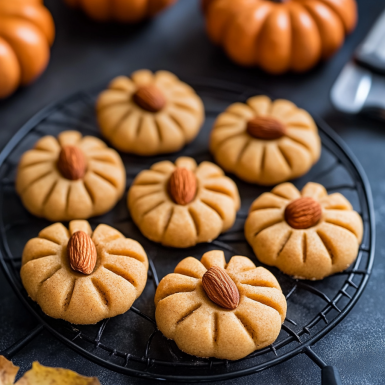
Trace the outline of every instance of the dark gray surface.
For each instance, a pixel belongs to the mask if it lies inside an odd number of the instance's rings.
[[[359,0],[360,20],[357,30],[348,39],[342,50],[330,61],[305,75],[289,75],[273,77],[256,70],[241,69],[229,62],[219,49],[212,46],[205,36],[203,22],[196,0],[184,0],[152,22],[134,27],[100,26],[67,10],[59,0],[48,0],[47,5],[52,10],[57,26],[57,35],[49,68],[34,86],[20,91],[11,98],[0,103],[0,146],[3,147],[13,134],[36,112],[49,103],[80,89],[89,87],[120,74],[127,74],[136,69],[143,68],[170,70],[181,76],[208,76],[235,81],[257,87],[279,97],[288,98],[313,113],[319,114],[338,132],[351,148],[367,172],[372,187],[376,212],[377,236],[377,249],[374,270],[366,290],[356,306],[344,321],[315,346],[315,350],[327,363],[338,367],[344,384],[383,384],[385,376],[384,297],[382,292],[385,288],[384,277],[385,265],[383,261],[385,241],[381,235],[384,231],[385,207],[384,149],[385,141],[384,124],[357,118],[350,118],[334,112],[329,100],[329,91],[333,82],[358,43],[363,39],[376,17],[385,6],[385,1],[373,0]],[[14,362],[26,371],[34,359],[45,365],[66,367],[87,375],[97,375],[102,384],[136,384],[144,381],[113,373],[87,361],[58,342],[44,331],[40,336],[14,357]],[[23,307],[14,294],[0,271],[0,350],[7,347],[34,327],[35,321]],[[233,384],[320,384],[320,369],[305,356],[298,356],[292,360],[256,375],[227,382]]]

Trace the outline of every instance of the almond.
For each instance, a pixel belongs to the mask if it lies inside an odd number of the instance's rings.
[[[163,109],[166,103],[166,99],[164,95],[160,89],[153,85],[145,85],[147,86],[142,86],[138,88],[138,90],[134,93],[133,98],[134,102],[138,105],[143,109],[147,111],[155,113]]]
[[[322,209],[320,204],[311,197],[302,197],[293,201],[286,207],[285,212],[285,219],[289,225],[295,229],[306,229],[316,225],[321,218],[322,214]]]
[[[81,273],[88,275],[92,273],[95,267],[97,259],[97,253],[96,248],[94,243],[88,234],[82,231],[78,231],[73,233],[69,240],[67,247],[67,254],[69,259],[70,265],[72,269]]]
[[[247,132],[252,136],[259,139],[266,140],[272,140],[280,138],[286,134],[286,126],[278,120],[274,118],[270,117],[257,116],[247,122]]]
[[[197,183],[196,178],[193,172],[185,168],[181,167],[177,167],[170,177],[168,187],[169,193],[172,198],[174,202],[180,205],[186,205],[191,202],[195,198],[197,189]]]
[[[202,280],[202,285],[209,299],[218,305],[226,309],[233,310],[238,307],[239,303],[239,292],[237,287],[235,283],[224,269],[214,266],[203,275]]]
[[[70,180],[77,180],[83,178],[86,172],[87,166],[85,155],[79,147],[71,145],[65,145],[62,149],[59,155],[57,165],[59,170],[64,177]]]

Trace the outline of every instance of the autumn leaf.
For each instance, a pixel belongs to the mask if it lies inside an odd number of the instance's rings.
[[[92,378],[82,376],[73,371],[67,369],[46,367],[35,361],[32,365],[32,369],[27,372],[14,384],[15,377],[19,369],[19,367],[13,365],[13,363],[2,356],[0,356],[0,385],[76,385],[101,385],[98,379],[94,377]]]
[[[4,356],[0,356],[0,385],[13,385],[17,374],[19,370],[19,367],[15,366],[12,362],[7,360]]]

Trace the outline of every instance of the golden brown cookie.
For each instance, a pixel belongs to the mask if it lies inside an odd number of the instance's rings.
[[[38,303],[44,312],[51,317],[63,319],[74,324],[94,324],[103,319],[112,317],[126,312],[143,291],[147,280],[148,261],[147,256],[141,245],[134,240],[125,238],[120,232],[106,225],[99,225],[93,233],[88,222],[83,220],[76,220],[69,223],[69,231],[60,223],[56,223],[46,228],[40,232],[38,238],[31,239],[25,246],[22,259],[21,278],[24,286],[29,296]]]
[[[182,248],[193,246],[198,243],[212,241],[221,233],[231,228],[235,220],[240,204],[240,199],[236,185],[230,178],[226,177],[219,167],[209,162],[202,162],[198,167],[194,159],[187,157],[180,157],[174,164],[169,161],[164,161],[154,164],[150,170],[142,171],[133,182],[128,195],[128,206],[134,221],[145,236],[151,240],[167,246]]]
[[[33,149],[28,151],[23,155],[19,164],[16,182],[16,189],[21,198],[24,205],[32,214],[53,221],[63,221],[75,219],[82,219],[103,214],[112,209],[124,192],[126,179],[125,170],[121,159],[115,150],[107,147],[103,141],[91,136],[82,137],[81,133],[76,131],[66,131],[59,134],[57,139],[51,136],[46,136],[39,140]]]
[[[155,294],[156,320],[159,330],[168,338],[174,340],[179,348],[186,353],[200,357],[215,357],[221,359],[235,360],[243,358],[254,351],[272,344],[277,338],[286,315],[286,300],[276,279],[270,272],[262,267],[256,267],[248,258],[241,256],[234,256],[227,265],[222,251],[214,250],[204,254],[200,262],[191,256],[179,262],[173,273],[162,279]]]
[[[97,103],[97,115],[102,134],[110,141],[113,146],[122,151],[145,156],[175,152],[193,140],[198,134],[204,119],[204,108],[201,100],[191,87],[181,81],[172,73],[165,71],[152,72],[147,70],[140,70],[133,73],[130,78],[122,76],[113,80],[108,89],[101,94]]]
[[[225,171],[232,172],[245,181],[262,185],[271,185],[301,176],[307,172],[319,158],[321,149],[321,144],[316,125],[310,115],[305,111],[296,107],[292,102],[285,100],[276,100],[272,102],[267,96],[256,96],[247,100],[247,104],[239,103],[232,104],[224,113],[220,114],[215,123],[211,134],[210,149],[217,162]]]
[[[345,270],[356,259],[363,232],[363,225],[361,217],[353,210],[351,205],[345,197],[339,193],[329,195],[322,185],[315,183],[308,183],[300,193],[292,183],[285,183],[276,187],[269,193],[264,193],[253,202],[245,226],[245,233],[247,240],[252,247],[258,259],[263,263],[277,267],[285,273],[300,279],[318,280],[335,273]]]

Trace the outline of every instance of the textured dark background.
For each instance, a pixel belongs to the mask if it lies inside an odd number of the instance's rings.
[[[142,68],[170,70],[181,76],[209,76],[254,86],[276,96],[290,99],[304,108],[323,117],[349,145],[363,166],[369,178],[373,192],[376,215],[377,235],[376,256],[373,274],[362,297],[347,318],[313,348],[327,363],[338,367],[344,384],[364,385],[385,383],[385,302],[384,297],[385,255],[385,238],[381,236],[385,229],[385,180],[384,176],[385,152],[385,124],[356,117],[347,117],[333,110],[329,98],[329,91],[334,81],[385,5],[383,0],[359,0],[359,23],[357,28],[334,58],[305,75],[289,75],[273,77],[258,70],[243,69],[232,64],[219,49],[212,46],[205,35],[203,19],[196,0],[180,0],[178,4],[153,21],[134,27],[105,26],[96,24],[67,9],[60,0],[46,0],[47,5],[52,12],[56,22],[57,36],[48,70],[32,87],[18,91],[14,96],[0,103],[0,149],[4,146],[14,133],[35,113],[48,104],[80,89],[87,88],[118,75]],[[87,361],[57,341],[48,332],[44,332],[14,357],[14,362],[21,367],[22,373],[29,368],[32,360],[39,360],[43,365],[67,367],[86,375],[98,376],[102,384],[144,384],[143,380],[127,377],[107,370]],[[18,300],[0,270],[0,351],[9,346],[35,326],[36,322]],[[227,382],[229,384],[320,384],[320,370],[308,357],[302,355],[256,375]]]

